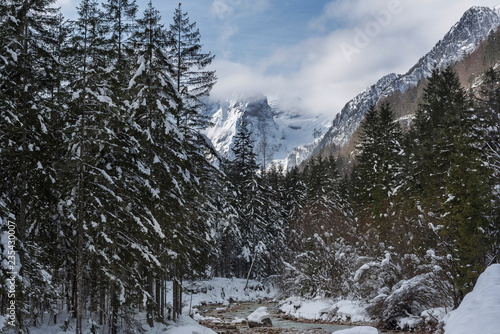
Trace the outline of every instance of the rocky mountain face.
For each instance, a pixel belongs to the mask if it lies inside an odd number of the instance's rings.
[[[242,120],[246,119],[254,141],[254,148],[258,158],[258,163],[268,165],[273,161],[283,165],[288,166],[287,158],[296,147],[312,142],[321,136],[331,124],[324,116],[309,116],[300,106],[300,100],[286,104],[278,100],[269,101],[267,97],[262,96],[240,96],[229,100],[214,102],[209,105],[205,113],[211,120],[212,126],[206,129],[205,133],[219,153],[229,159],[233,159],[233,137],[238,132],[238,127]]]
[[[242,119],[247,119],[255,141],[255,148],[260,164],[268,165],[272,161],[288,168],[299,165],[325,148],[342,147],[349,142],[370,106],[374,105],[396,94],[402,94],[415,87],[424,79],[430,76],[434,67],[442,68],[460,61],[477,49],[481,42],[485,41],[491,31],[496,31],[500,25],[500,8],[471,7],[435,47],[423,57],[405,74],[388,74],[347,103],[331,123],[325,116],[310,116],[300,106],[300,99],[286,104],[282,101],[270,100],[266,96],[238,97],[228,100],[211,103],[205,112],[214,125],[206,130],[206,134],[218,151],[227,158],[232,159],[233,138]],[[412,117],[405,116],[409,122]]]
[[[382,78],[376,83],[366,89],[353,99],[349,101],[335,118],[332,125],[324,135],[313,143],[296,148],[287,159],[291,161],[295,161],[299,164],[325,147],[341,147],[347,143],[360,124],[366,111],[372,106],[398,92],[403,93],[415,86],[423,79],[429,77],[434,67],[443,68],[460,60],[477,48],[481,42],[485,40],[490,32],[497,30],[500,25],[500,13],[499,8],[473,7],[464,14],[459,22],[453,26],[441,41],[427,54],[423,57],[405,75],[390,74]]]

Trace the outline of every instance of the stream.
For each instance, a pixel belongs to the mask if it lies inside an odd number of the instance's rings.
[[[233,304],[229,307],[225,307],[220,305],[210,305],[200,306],[198,309],[201,315],[206,318],[200,321],[201,324],[211,329],[220,334],[246,334],[255,333],[278,334],[297,334],[301,333],[314,334],[321,334],[330,333],[344,329],[352,328],[355,326],[349,326],[333,324],[325,324],[313,322],[302,322],[281,318],[277,312],[277,304],[270,302],[259,303],[251,302],[244,302],[246,303]],[[266,305],[271,316],[273,327],[264,328],[264,327],[251,329],[245,324],[232,322],[236,319],[243,319],[249,315],[258,308]]]

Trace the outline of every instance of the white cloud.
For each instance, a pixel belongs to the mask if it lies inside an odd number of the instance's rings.
[[[351,99],[367,87],[391,72],[404,73],[437,43],[468,8],[474,5],[474,1],[457,1],[451,4],[446,0],[370,0],[336,0],[326,5],[322,13],[310,23],[311,28],[325,30],[332,19],[342,23],[342,28],[338,28],[323,36],[309,39],[290,47],[278,49],[257,65],[252,67],[220,60],[214,64],[220,81],[214,89],[214,96],[221,97],[248,91],[258,93],[270,94],[293,98],[299,96],[304,101],[304,105],[314,113],[327,113],[333,116]],[[483,5],[493,7],[498,0]],[[346,46],[352,47],[346,52]],[[282,75],[274,73],[287,73]]]

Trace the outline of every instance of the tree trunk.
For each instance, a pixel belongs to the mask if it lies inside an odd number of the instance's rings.
[[[174,275],[173,282],[173,300],[172,307],[173,305],[172,314],[172,319],[174,322],[177,321],[178,309],[178,305],[177,301],[178,297],[178,283],[176,278]]]
[[[147,291],[149,295],[149,300],[148,298],[146,309],[147,307],[147,322],[150,327],[154,327],[154,313],[153,300],[154,296],[153,291],[153,284],[154,282],[152,274],[151,274],[148,269],[147,278]]]

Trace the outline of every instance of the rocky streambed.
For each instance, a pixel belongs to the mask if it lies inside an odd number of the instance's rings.
[[[277,334],[284,334],[288,333],[293,334],[303,333],[310,334],[320,334],[331,333],[342,329],[353,328],[350,326],[332,324],[324,324],[312,322],[301,322],[291,319],[287,319],[278,313],[276,303],[270,302],[254,303],[256,302],[249,302],[247,303],[235,303],[227,305],[208,305],[199,307],[198,310],[201,316],[200,324],[211,329],[220,334],[245,334],[254,333]],[[262,306],[266,306],[270,314],[273,327],[269,327],[249,328],[248,323],[245,319],[254,311]]]

